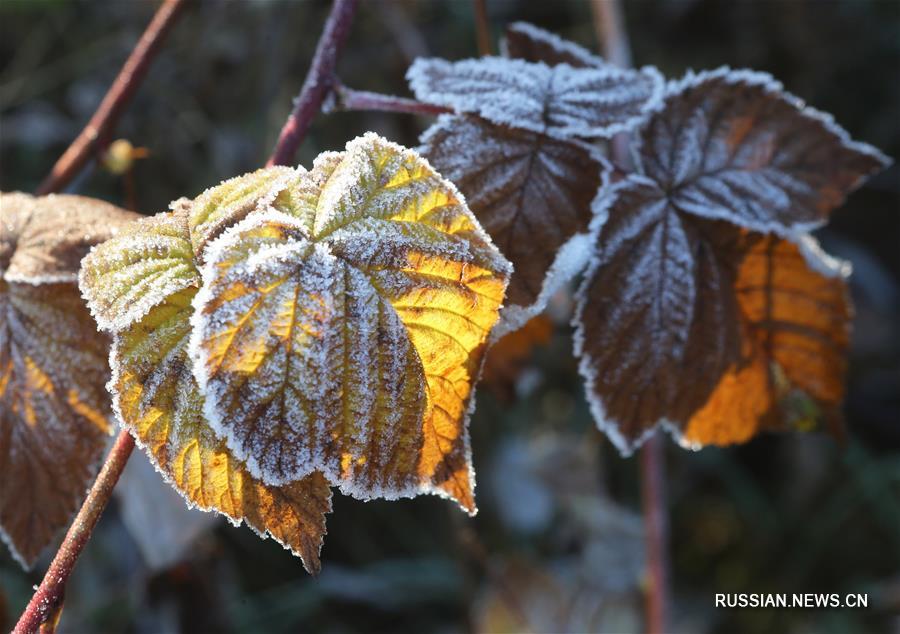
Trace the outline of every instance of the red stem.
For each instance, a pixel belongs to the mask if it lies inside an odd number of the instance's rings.
[[[69,529],[63,542],[56,554],[40,585],[22,614],[14,630],[14,634],[34,634],[44,623],[52,622],[62,605],[66,583],[78,559],[105,507],[134,447],[134,441],[128,431],[123,430],[119,434],[86,499]]]
[[[342,85],[335,79],[335,86],[334,91],[335,99],[334,110],[348,111],[353,110],[382,111],[426,115],[435,115],[454,112],[451,108],[425,103],[411,99],[371,92],[351,89]]]
[[[331,91],[334,84],[335,69],[338,56],[347,39],[358,4],[358,0],[335,0],[318,43],[313,60],[293,110],[282,129],[275,147],[267,165],[287,165],[291,163],[314,118],[320,110],[324,101]]]
[[[88,160],[107,144],[114,125],[132,98],[160,47],[161,43],[185,4],[185,0],[165,0],[157,11],[152,20],[131,53],[96,111],[81,133],[58,160],[47,177],[37,189],[36,194],[43,195],[61,190],[72,181]]]
[[[645,618],[647,633],[660,634],[669,630],[669,607],[668,522],[665,481],[665,459],[663,442],[658,433],[646,442],[641,450],[640,461],[642,501],[644,521],[648,579],[645,601]],[[631,67],[631,53],[620,0],[593,0],[592,5],[595,27],[608,61],[622,67]],[[621,169],[632,169],[628,135],[622,132],[612,140],[611,150],[614,163]]]

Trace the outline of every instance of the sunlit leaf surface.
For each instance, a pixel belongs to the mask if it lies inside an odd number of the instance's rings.
[[[451,186],[413,153],[369,135],[351,142],[343,155],[327,155],[309,174],[299,208],[252,214],[209,246],[203,271],[203,287],[197,299],[192,344],[195,370],[207,394],[207,418],[255,476],[279,485],[320,470],[345,492],[362,498],[411,496],[423,491],[447,495],[474,513],[473,488],[466,421],[473,385],[479,374],[485,340],[496,319],[510,270]],[[316,182],[322,184],[314,207],[310,206]]]
[[[325,531],[325,514],[330,511],[331,488],[319,472],[281,486],[269,486],[252,477],[209,427],[203,416],[203,397],[192,374],[187,349],[190,328],[191,302],[197,288],[189,288],[174,294],[156,306],[143,318],[117,334],[113,346],[113,378],[111,384],[117,409],[127,427],[132,431],[159,471],[185,498],[190,506],[222,513],[235,523],[245,522],[262,536],[270,535],[301,558],[310,573],[319,570],[319,551]]]

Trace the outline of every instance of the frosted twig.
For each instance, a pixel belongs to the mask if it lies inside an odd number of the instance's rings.
[[[358,4],[358,0],[335,0],[319,40],[312,63],[292,112],[283,126],[272,154],[266,166],[291,164],[297,151],[311,124],[333,87],[335,69],[338,56],[346,41]]]
[[[14,630],[14,634],[34,634],[45,624],[50,625],[50,631],[56,628],[52,625],[61,608],[66,584],[78,559],[105,507],[134,447],[134,441],[128,431],[123,430],[119,434],[86,499],[70,527],[43,580],[23,612]]]
[[[163,40],[185,4],[185,0],[165,0],[158,10],[126,61],[112,85],[88,123],[75,140],[58,160],[49,174],[37,189],[36,194],[43,195],[61,190],[74,178],[91,157],[104,147],[116,122],[132,98],[160,47]]]
[[[668,524],[665,483],[664,479],[665,463],[664,449],[660,436],[656,433],[648,439],[641,450],[640,460],[641,488],[647,558],[647,572],[649,579],[645,601],[645,625],[647,633],[658,634],[668,631],[669,594],[668,583]],[[622,7],[619,0],[592,0],[592,7],[596,31],[603,48],[604,55],[608,61],[621,67],[629,67],[631,63],[631,51],[624,23]],[[613,161],[616,165],[628,169],[631,165],[627,134],[621,132],[613,140],[611,149]]]

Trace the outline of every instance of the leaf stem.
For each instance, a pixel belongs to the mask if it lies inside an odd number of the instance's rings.
[[[113,490],[134,448],[134,440],[128,431],[122,430],[116,439],[110,452],[74,521],[70,527],[43,580],[25,609],[14,629],[14,634],[33,634],[45,623],[52,621],[62,604],[66,584],[80,555],[109,500]]]
[[[641,489],[647,560],[647,587],[645,601],[645,619],[646,629],[649,634],[661,634],[669,630],[669,610],[668,521],[665,482],[664,478],[665,466],[664,444],[657,432],[647,440],[640,452]],[[595,28],[606,58],[610,62],[621,67],[631,67],[632,57],[620,0],[591,0]],[[630,170],[632,166],[627,133],[621,133],[612,140],[611,150],[613,161],[620,169]]]
[[[450,108],[426,103],[411,99],[378,93],[347,88],[334,79],[334,93],[335,100],[329,109],[336,111],[349,111],[358,110],[394,112],[425,115],[434,115],[453,112]]]
[[[36,190],[37,195],[43,195],[61,190],[69,184],[92,156],[105,146],[116,122],[132,98],[145,75],[161,44],[185,4],[185,0],[164,0],[125,63],[91,119],[79,135],[58,160],[49,174]]]
[[[313,60],[293,109],[282,129],[275,147],[266,165],[286,165],[291,163],[314,118],[320,110],[326,98],[330,94],[335,81],[334,76],[337,58],[347,39],[358,4],[358,0],[335,0],[317,45]]]

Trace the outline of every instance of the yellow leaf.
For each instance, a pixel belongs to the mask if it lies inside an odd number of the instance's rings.
[[[237,524],[244,521],[261,536],[268,534],[302,559],[308,571],[315,573],[320,569],[319,552],[325,530],[325,514],[330,511],[330,488],[321,473],[313,473],[300,480],[280,486],[269,486],[254,478],[215,435],[203,419],[203,397],[192,374],[187,353],[187,342],[190,331],[191,301],[197,288],[188,288],[173,294],[138,321],[116,335],[113,347],[113,378],[111,382],[115,406],[125,424],[134,434],[164,478],[178,490],[192,506],[221,513]]]
[[[298,172],[298,183],[278,191],[267,209],[259,207],[206,246],[191,342],[194,370],[206,395],[206,418],[255,477],[279,486],[319,470],[344,492],[362,498],[411,496],[424,491],[451,497],[471,512],[475,511],[466,422],[473,387],[480,370],[486,337],[496,321],[511,270],[452,187],[415,154],[370,134],[349,143],[345,153],[324,155],[310,172]]]

